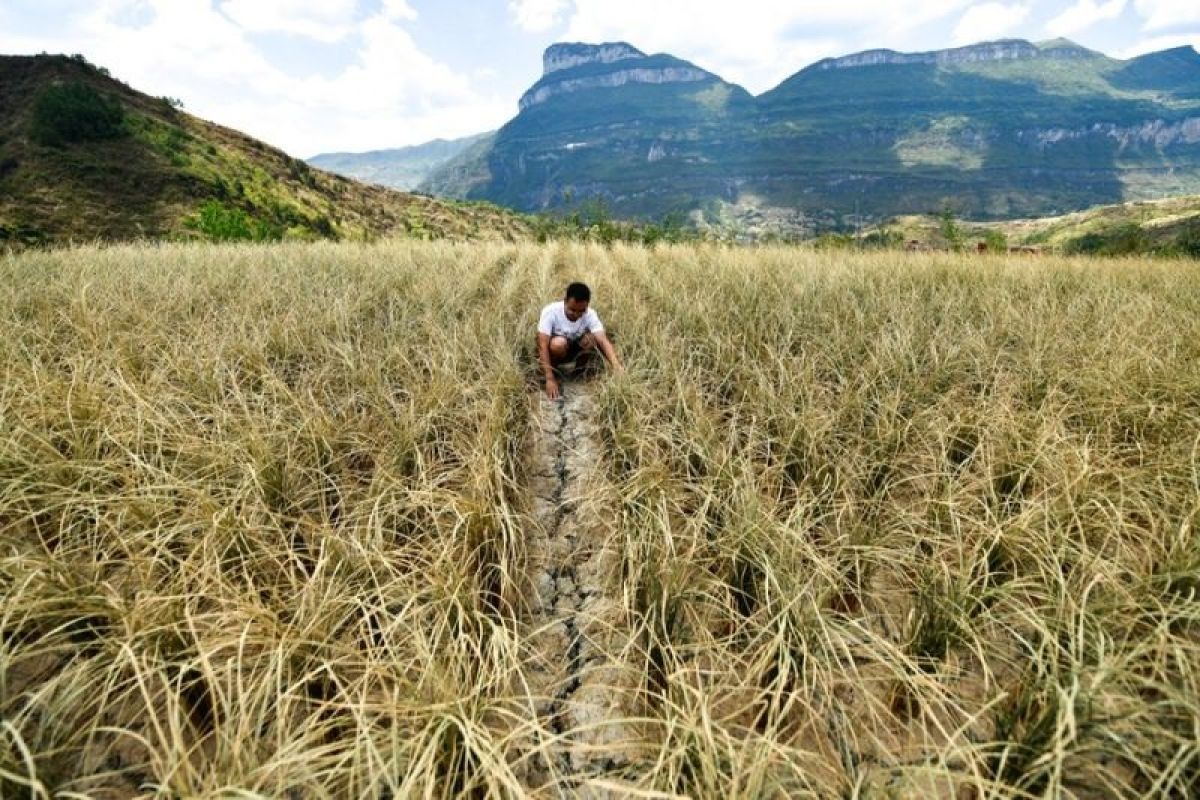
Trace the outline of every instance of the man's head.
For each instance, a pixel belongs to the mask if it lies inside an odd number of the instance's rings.
[[[573,322],[579,319],[588,309],[591,295],[589,287],[584,283],[575,282],[567,286],[564,302],[564,312],[567,318]]]

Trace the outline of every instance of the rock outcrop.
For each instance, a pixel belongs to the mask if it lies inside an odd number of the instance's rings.
[[[1035,142],[1039,148],[1064,142],[1099,136],[1115,140],[1121,149],[1136,145],[1153,145],[1156,149],[1176,145],[1190,145],[1200,143],[1200,117],[1192,117],[1180,121],[1170,122],[1160,119],[1150,120],[1136,125],[1124,126],[1108,123],[1100,123],[1078,128],[1043,128],[1017,131],[1018,140]]]
[[[624,42],[593,45],[581,43],[559,43],[552,45],[545,50],[543,56],[543,76],[558,71],[586,64],[597,63],[608,63],[631,58],[644,58],[646,54]]]
[[[1061,60],[1084,58],[1098,56],[1092,51],[1067,43],[1054,43],[1044,48],[1024,40],[1000,40],[957,48],[917,53],[903,53],[887,49],[875,49],[836,58],[825,59],[816,63],[812,68],[823,70],[841,69],[883,65],[904,65],[919,64],[940,66],[987,62],[1038,59]]]
[[[697,67],[677,67],[620,69],[606,74],[559,81],[540,86],[525,93],[519,101],[519,109],[523,111],[531,106],[544,102],[552,96],[596,88],[617,87],[630,83],[656,84],[697,82],[711,79],[712,75]]]

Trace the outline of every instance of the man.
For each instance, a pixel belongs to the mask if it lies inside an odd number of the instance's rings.
[[[537,330],[538,357],[545,379],[547,396],[552,400],[559,398],[560,387],[554,371],[554,366],[574,361],[578,369],[598,349],[618,374],[625,371],[613,346],[605,334],[603,325],[595,311],[589,308],[591,294],[589,287],[582,283],[571,283],[567,288],[563,301],[553,302],[542,309]]]

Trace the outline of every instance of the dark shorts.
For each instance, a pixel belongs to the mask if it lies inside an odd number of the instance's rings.
[[[573,340],[568,340],[568,348],[566,356],[564,358],[565,361],[574,361],[582,351],[582,342],[583,336]]]
[[[573,339],[568,339],[568,346],[566,354],[558,361],[561,363],[574,362],[584,352],[582,342],[584,337],[591,335],[590,332],[582,334],[579,338]],[[596,349],[593,337],[592,353]]]

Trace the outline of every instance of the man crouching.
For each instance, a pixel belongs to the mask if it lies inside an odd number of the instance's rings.
[[[577,370],[582,368],[598,349],[616,372],[621,373],[624,369],[611,343],[605,334],[603,325],[595,311],[589,308],[591,292],[586,284],[575,282],[567,287],[564,300],[548,304],[542,309],[537,330],[538,358],[545,378],[546,394],[551,400],[559,398],[560,388],[553,368],[574,362]]]

